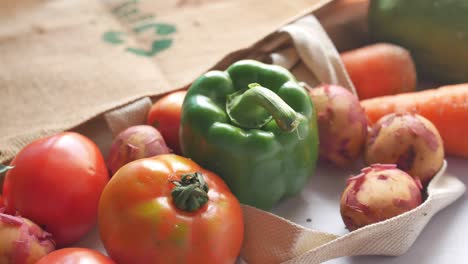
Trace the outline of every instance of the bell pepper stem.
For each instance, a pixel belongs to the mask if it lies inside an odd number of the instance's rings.
[[[269,89],[264,87],[257,83],[250,83],[246,91],[236,93],[230,96],[226,105],[226,110],[230,118],[233,123],[242,127],[251,129],[256,128],[260,128],[266,124],[271,118],[274,118],[277,124],[283,131],[290,132],[294,131],[299,124],[299,115],[280,97],[275,93]]]
[[[182,175],[180,181],[172,181],[175,185],[171,193],[174,202],[176,207],[181,210],[189,212],[193,212],[196,211],[205,205],[208,201],[208,186],[204,180],[202,173],[198,172],[187,174]]]

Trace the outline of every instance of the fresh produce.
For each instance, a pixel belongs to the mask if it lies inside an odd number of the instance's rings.
[[[190,87],[183,104],[180,137],[183,154],[208,169],[213,171],[221,176],[241,202],[263,209],[269,209],[283,197],[296,194],[304,187],[307,180],[314,172],[318,155],[318,135],[315,111],[306,90],[298,83],[290,72],[279,66],[269,65],[251,60],[242,60],[233,64],[225,71],[211,71],[198,78]]]
[[[64,248],[52,252],[38,261],[36,264],[116,264],[113,260],[106,256],[95,250],[84,248]]]
[[[179,139],[179,131],[181,115],[181,112],[183,101],[187,92],[186,90],[182,90],[173,92],[162,97],[154,103],[149,112],[147,118],[147,124],[153,126],[160,131],[168,146],[172,149],[174,153],[181,154]]]
[[[375,41],[391,42],[409,49],[416,63],[418,72],[430,78],[430,79],[453,83],[468,82],[468,5],[466,0],[447,0],[443,1],[437,0],[371,0],[369,10],[369,22],[370,34]]]
[[[134,160],[147,157],[151,157],[156,155],[169,153],[170,151],[166,144],[164,139],[158,130],[151,126],[147,125],[139,125],[130,127],[119,133],[113,142],[107,160],[107,166],[112,176],[121,167],[127,163]]]
[[[323,85],[315,88],[309,89],[309,95],[316,108],[318,119],[320,146],[320,157],[337,165],[342,166],[348,165],[359,157],[362,152],[367,133],[367,122],[365,113],[358,100],[351,92],[344,88],[336,85]]]
[[[359,175],[349,178],[345,189],[341,197],[340,206],[341,215],[346,226],[350,231],[391,218],[413,209],[420,205],[422,201],[421,192],[422,186],[410,176],[406,173],[396,168],[396,165],[388,164],[376,164],[363,169]]]
[[[399,46],[387,43],[377,43],[342,53],[341,58],[348,73],[356,89],[359,99],[364,99],[407,92],[415,91],[417,79],[415,66],[410,54],[407,50]]]
[[[0,213],[0,263],[5,264],[34,264],[41,258],[53,250],[54,250],[55,246],[50,234],[44,231],[38,226],[29,220],[21,217]]]
[[[159,264],[184,263],[188,264],[203,263],[235,263],[240,250],[243,238],[243,218],[240,204],[220,177],[202,168],[190,159],[173,154],[166,154],[131,162],[121,168],[111,179],[102,194],[99,206],[99,233],[107,252],[118,264]]]
[[[468,131],[468,84],[459,84],[423,91],[398,95],[375,98],[361,101],[361,104],[365,109],[368,119],[373,123],[385,115],[391,113],[400,113],[409,112],[418,114],[423,116],[433,123],[438,130],[443,140],[444,144],[445,152],[452,155],[468,158],[468,139],[465,132]]]
[[[406,114],[390,114],[383,117],[373,126],[366,143],[365,160],[367,164],[381,163],[392,164],[396,164],[398,168],[406,172],[426,185],[443,165],[444,155],[443,143],[438,131],[432,123],[422,116],[408,113]]]
[[[97,218],[97,210],[100,194],[109,178],[104,160],[97,146],[89,138],[74,132],[65,132],[37,140],[23,148],[11,162],[13,168],[6,173],[3,192],[7,214],[18,214],[31,220],[52,234],[59,247],[65,246],[77,241],[95,225]]]

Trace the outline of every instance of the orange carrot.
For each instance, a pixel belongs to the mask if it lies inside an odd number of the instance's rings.
[[[378,43],[342,53],[341,56],[344,65],[348,72],[360,99],[364,99],[387,95],[391,95],[406,92],[410,92],[415,90],[417,78],[415,66],[410,54],[406,49],[396,45],[384,43]]]
[[[370,123],[374,123],[380,118],[385,115],[393,112],[397,113],[410,112],[419,114],[430,120],[436,127],[439,131],[444,142],[445,153],[453,155],[468,158],[468,83],[444,86],[437,89],[433,89],[390,96],[380,97],[361,101],[361,105],[364,107]]]

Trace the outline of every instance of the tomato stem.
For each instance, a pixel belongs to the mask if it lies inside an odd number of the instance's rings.
[[[175,186],[171,193],[174,202],[177,208],[189,212],[193,212],[199,209],[208,202],[208,186],[204,180],[203,174],[199,172],[194,172],[196,173],[191,173],[182,175],[180,181],[175,180],[171,182],[175,184]]]

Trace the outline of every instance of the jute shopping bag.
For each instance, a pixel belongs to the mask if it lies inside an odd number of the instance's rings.
[[[33,1],[3,0],[0,5],[0,84],[2,113],[0,117],[0,162],[8,161],[26,144],[37,138],[75,127],[104,112],[146,96],[153,96],[184,87],[199,75],[224,59],[230,52],[246,48],[284,24],[325,4],[331,0],[296,1],[278,0],[273,5],[268,0],[221,0],[217,1],[187,0],[155,1],[148,0],[56,1],[51,0]]]

